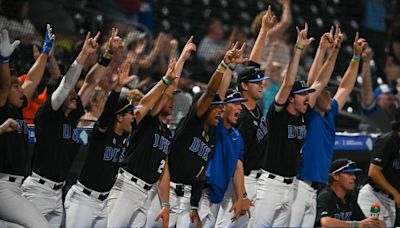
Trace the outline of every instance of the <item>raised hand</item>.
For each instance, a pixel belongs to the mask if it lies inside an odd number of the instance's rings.
[[[365,50],[362,54],[363,61],[365,62],[369,62],[373,57],[373,52],[372,50],[368,45]]]
[[[367,43],[365,39],[361,38],[359,38],[359,34],[360,33],[356,32],[355,39],[353,45],[353,54],[356,56],[360,56],[365,48],[366,48],[368,44]]]
[[[8,32],[5,28],[0,34],[0,59],[2,63],[7,63],[9,60],[9,58],[15,49],[20,43],[20,41],[19,40],[15,40],[11,45]]]
[[[282,5],[283,7],[285,5],[289,5],[290,4],[290,0],[278,0],[278,3]]]
[[[246,45],[246,43],[243,43],[241,49],[240,48],[236,55],[234,55],[233,63],[236,64],[241,64],[245,62],[249,61],[249,58],[243,56],[245,47]]]
[[[121,38],[118,35],[118,28],[112,28],[112,31],[111,36],[108,43],[109,48],[114,52],[116,51],[123,46],[123,42]]]
[[[343,32],[342,34],[341,30],[339,26],[336,26],[334,37],[334,48],[340,48],[341,46],[342,41],[343,43]]]
[[[169,63],[169,65],[167,71],[165,75],[169,81],[171,81],[177,78],[175,75],[175,69],[176,59],[174,58],[172,58]]]
[[[333,35],[334,31],[334,26],[331,26],[330,32],[324,33],[321,38],[320,42],[319,47],[324,49],[331,48],[333,47],[334,43],[334,39]]]
[[[304,47],[310,45],[315,39],[313,37],[309,38],[307,38],[308,30],[308,25],[309,24],[305,23],[305,28],[301,30],[296,25],[297,35],[297,44],[304,46]]]
[[[136,75],[133,75],[129,76],[130,66],[128,63],[124,63],[121,67],[117,69],[118,78],[117,81],[117,86],[121,88],[133,81],[136,77]]]
[[[96,36],[93,38],[92,39],[91,34],[89,31],[86,36],[84,44],[82,50],[83,54],[89,55],[95,53],[97,50],[99,46],[97,42],[100,36],[100,32],[97,32]]]
[[[50,25],[51,24],[47,24],[45,37],[42,49],[42,53],[44,53],[48,55],[53,46],[54,40],[55,40],[55,36],[56,35],[52,34],[52,29]]]
[[[266,13],[262,18],[262,20],[261,29],[265,29],[269,30],[270,29],[275,25],[276,21],[276,17],[274,13],[273,13],[271,9],[271,5],[269,5]]]
[[[193,42],[193,37],[194,39],[193,35],[192,35],[187,42],[184,47],[181,54],[181,58],[183,58],[183,60],[187,60],[190,56],[193,50],[194,53],[195,52],[197,48],[197,47]]]
[[[237,49],[238,45],[238,42],[234,43],[236,44],[231,45],[231,46],[230,50],[227,51],[225,55],[223,60],[225,64],[235,63],[234,62],[234,60],[240,56],[240,50]]]
[[[159,221],[159,219],[162,219],[163,223],[163,228],[168,228],[169,220],[169,206],[163,206],[161,210],[157,216],[155,221]]]

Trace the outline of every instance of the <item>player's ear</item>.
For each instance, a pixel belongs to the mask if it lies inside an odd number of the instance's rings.
[[[238,85],[240,86],[242,91],[247,91],[248,89],[248,84],[244,82],[242,82]]]
[[[289,95],[288,99],[289,103],[293,103],[295,98],[294,97],[294,96]]]

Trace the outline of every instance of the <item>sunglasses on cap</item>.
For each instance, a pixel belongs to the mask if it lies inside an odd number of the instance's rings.
[[[349,161],[348,159],[347,164],[346,164],[331,172],[333,174],[339,173],[341,172],[348,173],[352,173],[356,172],[361,171],[361,169],[356,167],[356,163],[354,161],[350,160]]]

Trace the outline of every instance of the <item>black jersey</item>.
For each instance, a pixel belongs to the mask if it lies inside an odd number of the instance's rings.
[[[88,149],[88,154],[79,178],[79,181],[85,186],[96,191],[103,192],[108,192],[112,187],[116,179],[116,175],[121,163],[123,160],[126,148],[128,144],[128,138],[124,135],[120,136],[114,133],[113,128],[109,127],[106,132],[99,132],[98,125],[96,122],[93,129]]]
[[[246,106],[242,103],[242,110],[238,119],[236,127],[239,131],[242,136],[245,145],[243,165],[244,167],[244,174],[249,175],[252,170],[257,170],[261,169],[262,159],[266,149],[267,145],[267,137],[268,131],[265,117],[262,115],[262,111],[257,104],[255,110],[248,110]]]
[[[8,118],[13,118],[19,123],[20,127],[17,131],[8,132],[0,135],[0,172],[10,174],[22,176],[26,174],[27,163],[28,159],[28,130],[27,125],[22,115],[22,108],[18,109],[12,107],[7,103],[2,107],[0,107],[0,124],[4,123]]]
[[[135,128],[131,138],[131,142],[127,150],[125,158],[123,162],[123,168],[133,175],[141,179],[150,184],[152,184],[158,181],[165,165],[166,157],[169,152],[169,148],[172,135],[166,124],[162,123],[157,116],[152,116],[148,113]]]
[[[80,118],[84,113],[84,109],[81,100],[78,95],[77,102],[77,108],[70,112],[68,116],[66,116],[61,108],[56,111],[53,110],[51,106],[51,97],[49,97],[39,110],[36,112],[35,123],[36,143],[34,147],[34,151],[32,161],[32,171],[55,182],[61,182],[65,180],[73,161],[80,147],[79,140],[79,136],[77,135],[76,126]]]
[[[179,125],[177,129],[175,138],[171,146],[169,158],[168,157],[171,182],[180,183],[191,185],[193,184],[202,171],[206,166],[212,154],[214,148],[215,134],[215,129],[211,128],[209,132],[204,132],[204,119],[197,117],[196,112],[197,106],[194,102],[188,113]]]
[[[400,137],[397,132],[393,131],[387,133],[379,138],[375,144],[372,154],[371,160],[370,162],[381,167],[382,167],[382,172],[386,180],[395,188],[400,192]],[[377,185],[369,178],[369,183],[375,188],[380,189],[378,185]]]
[[[344,200],[340,199],[331,189],[329,186],[320,192],[317,198],[317,207],[316,224],[315,222],[316,227],[321,227],[320,219],[324,217],[329,217],[345,221],[360,221],[366,218],[365,216],[357,203],[355,199],[351,194],[347,194]]]
[[[306,126],[303,115],[295,116],[291,114],[284,107],[279,113],[275,109],[275,105],[272,104],[268,113],[267,121],[269,133],[268,136],[269,144],[268,142],[267,150],[263,159],[263,169],[269,172],[286,177],[294,177],[298,172],[301,155],[301,150],[306,134]]]

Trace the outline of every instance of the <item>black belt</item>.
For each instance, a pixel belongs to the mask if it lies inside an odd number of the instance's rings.
[[[292,184],[294,179],[295,178],[283,178],[283,183],[288,184]],[[268,174],[268,178],[273,179],[275,179],[277,176],[273,174]]]
[[[99,195],[98,198],[99,200],[104,201],[109,195],[109,193],[105,193],[107,194]],[[93,192],[85,188],[83,188],[82,192],[90,196],[92,193]]]
[[[373,186],[373,190],[376,192],[380,192],[384,194],[386,194],[389,199],[394,200],[394,197],[390,194],[389,194],[378,188],[374,187]]]
[[[148,191],[152,188],[152,186],[147,184],[144,184],[143,186],[143,190],[144,189]],[[136,183],[138,182],[138,178],[136,178],[132,176],[130,179],[132,181]],[[124,173],[124,170],[120,169],[120,172],[121,174]]]
[[[54,190],[58,190],[62,188],[63,186],[63,184],[57,184],[59,185],[55,184],[54,185],[52,188]],[[43,179],[39,179],[38,183],[43,184],[43,186],[46,182],[47,181]]]

